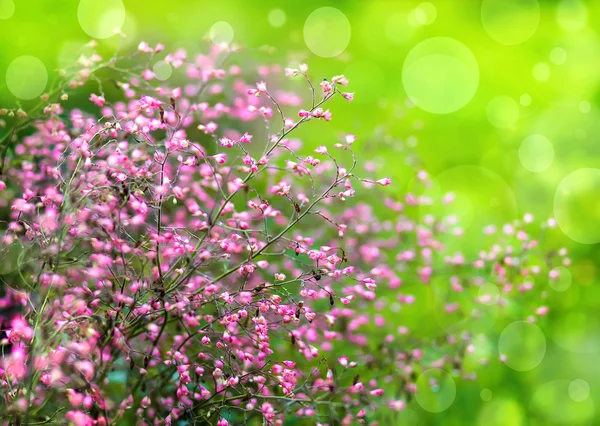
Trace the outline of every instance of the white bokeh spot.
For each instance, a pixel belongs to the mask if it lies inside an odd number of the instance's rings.
[[[492,305],[497,303],[500,295],[499,291],[498,286],[491,283],[485,283],[479,287],[478,292],[478,298],[481,303],[488,305]]]
[[[532,70],[532,74],[535,80],[539,82],[545,82],[549,80],[551,75],[551,70],[548,64],[544,62],[542,62],[535,65]]]
[[[42,61],[33,56],[25,55],[17,58],[10,63],[6,72],[6,83],[9,90],[15,97],[25,100],[29,100],[37,97],[41,95],[45,89],[48,81],[48,76],[46,68]]]
[[[481,390],[480,395],[481,399],[484,401],[489,402],[492,398],[493,395],[491,390],[486,388],[485,388]]]
[[[561,230],[574,241],[584,244],[595,244],[600,242],[600,198],[600,168],[583,168],[573,172],[564,178],[558,186],[554,199],[554,215]]]
[[[567,268],[563,266],[559,266],[552,269],[553,273],[559,274],[556,279],[549,278],[549,286],[554,290],[560,292],[566,291],[570,287],[572,283],[572,276],[571,271]]]
[[[519,158],[523,167],[529,171],[538,173],[547,170],[554,160],[554,148],[552,143],[546,136],[539,134],[534,134],[525,138],[522,142],[519,148]]]
[[[540,9],[538,0],[483,0],[481,7],[481,18],[484,29],[493,40],[505,45],[514,45],[522,43],[532,37],[538,27],[540,19]]]
[[[220,21],[213,24],[210,30],[209,34],[210,38],[213,43],[218,45],[227,44],[231,44],[234,38],[234,30],[232,26],[228,22],[224,21]]]
[[[438,114],[447,114],[458,110],[465,106],[473,97],[477,90],[479,82],[479,67],[476,59],[470,50],[463,44],[451,38],[445,37],[434,37],[425,40],[415,46],[408,54],[403,64],[402,79],[404,88],[411,102],[426,111]]]
[[[9,19],[14,15],[15,9],[15,4],[13,0],[0,0],[0,20],[5,20]]]
[[[581,101],[579,104],[579,109],[582,113],[586,114],[590,112],[592,108],[591,105],[591,103],[587,101]]]
[[[491,124],[499,128],[513,128],[519,117],[519,107],[516,101],[511,98],[512,97],[502,95],[494,98],[489,102],[486,108],[486,115]]]
[[[121,27],[124,25],[126,15],[125,8],[121,0],[80,0],[77,14],[79,23],[84,32],[93,38],[102,39],[108,38],[121,31]]]
[[[588,382],[584,380],[580,379],[575,379],[569,384],[568,391],[569,395],[574,401],[579,402],[585,401],[589,397],[590,391],[590,386]]]
[[[285,23],[287,19],[286,15],[284,11],[280,9],[274,9],[269,12],[268,19],[270,25],[277,28],[282,27]]]
[[[520,104],[523,106],[527,106],[531,105],[532,99],[531,95],[527,93],[525,93],[521,95],[519,99],[520,99]]]
[[[565,63],[567,59],[567,54],[566,50],[560,47],[555,47],[550,53],[550,60],[553,64],[557,65],[561,65]]]
[[[304,40],[309,50],[316,55],[325,58],[329,58],[337,56],[344,52],[350,41],[351,35],[351,26],[350,22],[344,13],[337,8],[329,7],[322,7],[313,11],[306,19],[303,30]]]
[[[169,79],[172,74],[172,66],[168,63],[164,61],[159,61],[155,63],[153,67],[153,71],[157,79],[163,81]]]
[[[498,348],[501,357],[505,358],[505,364],[514,370],[519,371],[528,371],[533,369],[539,365],[545,356],[546,350],[546,341],[543,331],[536,325],[526,321],[515,321],[504,328],[500,336],[498,344]]]
[[[425,2],[418,5],[414,11],[414,17],[417,23],[421,25],[428,25],[432,24],[435,20],[437,16],[437,9],[431,2]]]
[[[417,390],[415,398],[419,405],[425,410],[432,413],[438,413],[444,411],[450,407],[454,401],[456,394],[456,385],[451,375],[443,369],[431,368],[423,372],[418,378],[416,382]]]

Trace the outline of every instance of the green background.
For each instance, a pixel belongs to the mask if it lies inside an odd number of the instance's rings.
[[[332,105],[334,121],[305,129],[301,135],[310,147],[331,142],[346,132],[358,135],[356,148],[364,160],[375,162],[381,176],[392,176],[397,194],[413,189],[414,182],[408,171],[405,146],[414,147],[424,167],[435,177],[436,186],[457,192],[457,212],[468,219],[466,251],[477,252],[482,225],[489,223],[501,224],[531,211],[540,220],[553,215],[555,194],[560,183],[575,170],[600,167],[600,35],[600,2],[518,0],[497,2],[434,0],[424,7],[420,1],[181,1],[125,1],[125,47],[134,48],[140,40],[165,43],[169,50],[180,46],[201,50],[213,23],[227,21],[234,30],[234,42],[262,55],[267,45],[274,48],[272,56],[286,64],[308,63],[314,80],[343,73],[352,81],[348,90],[356,92],[355,103],[337,101]],[[542,364],[529,372],[516,372],[492,358],[491,365],[481,369],[476,382],[457,381],[457,400],[444,412],[432,415],[413,402],[402,424],[485,425],[600,424],[600,367],[599,277],[600,252],[598,244],[580,244],[583,238],[600,240],[600,181],[592,171],[584,171],[581,179],[568,185],[570,201],[557,204],[568,216],[560,225],[574,240],[563,234],[555,243],[568,248],[572,260],[572,284],[566,292],[550,292],[547,302],[552,311],[543,324],[547,348]],[[77,58],[74,52],[90,39],[78,22],[78,0],[14,0],[14,14],[10,13],[12,1],[0,0],[0,17],[11,16],[0,20],[0,107],[15,107],[15,100],[4,83],[7,66],[18,56],[33,55],[44,63],[52,80],[58,68]],[[476,60],[476,71],[460,75],[443,68],[453,64],[442,58],[437,69],[403,78],[406,57],[420,42],[436,37],[449,37],[465,46]],[[351,29],[348,35],[343,24],[334,35],[328,34],[326,22],[322,42],[324,47],[342,45],[345,34],[351,37],[343,53],[331,58],[318,57],[306,46],[303,28],[310,14],[323,6],[334,6],[346,16]],[[523,140],[533,134],[543,135],[553,144],[553,163],[542,172],[531,172],[520,162],[519,149]],[[437,115],[412,104],[407,95],[419,94],[434,107],[453,104],[464,95],[468,101],[454,112]],[[584,379],[590,386],[589,398],[576,402],[567,390],[574,379]],[[100,41],[99,51],[109,55],[119,43],[119,36]],[[278,28],[268,21],[273,9],[282,10],[286,21]],[[534,160],[545,153],[533,152],[527,158]],[[435,98],[434,90],[450,97]],[[464,94],[473,86],[474,96]],[[93,110],[86,101],[81,106]]]

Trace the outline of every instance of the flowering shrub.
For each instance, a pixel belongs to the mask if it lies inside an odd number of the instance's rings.
[[[425,213],[431,204],[451,205],[452,193],[438,200],[422,195],[390,192],[392,181],[363,167],[352,148],[356,138],[349,134],[307,150],[296,135],[298,129],[315,121],[330,121],[335,102],[353,101],[345,76],[335,76],[316,85],[309,77],[306,64],[294,69],[260,65],[257,73],[238,65],[225,65],[236,52],[225,46],[214,46],[209,54],[190,58],[183,49],[167,54],[163,60],[181,73],[186,83],[180,86],[161,83],[147,66],[164,48],[141,43],[135,55],[104,61],[96,54],[81,57],[76,66],[64,71],[56,89],[42,96],[40,109],[1,110],[9,129],[1,144],[0,199],[7,210],[0,253],[8,267],[2,277],[0,387],[3,424],[74,424],[79,426],[118,424],[284,424],[289,416],[314,424],[376,423],[378,414],[403,410],[418,390],[417,376],[428,368],[443,369],[468,379],[475,377],[476,367],[489,361],[489,355],[477,357],[476,336],[490,309],[498,316],[506,304],[518,303],[529,322],[546,313],[543,286],[534,285],[531,277],[547,275],[552,267],[568,261],[565,252],[546,251],[531,233],[541,229],[530,215],[504,227],[498,236],[491,226],[484,231],[491,235],[475,259],[467,259],[449,243],[463,232],[450,212],[440,217]],[[69,107],[69,99],[86,85],[97,87],[86,112]],[[431,310],[420,308],[415,292],[437,296]],[[110,80],[123,92],[121,101],[113,101],[103,86]],[[416,179],[424,188],[431,183],[426,171],[415,170]],[[499,298],[479,292],[485,282],[498,290]],[[303,85],[299,95],[288,90],[287,76],[296,88]],[[425,333],[412,332],[421,323],[429,324]],[[553,220],[542,223],[542,233],[554,226]],[[108,70],[114,74],[104,80],[96,75]]]

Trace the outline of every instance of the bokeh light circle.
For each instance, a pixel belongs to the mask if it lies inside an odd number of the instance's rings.
[[[456,385],[451,375],[443,369],[433,368],[424,371],[418,378],[416,382],[417,387],[417,391],[415,395],[415,399],[422,408],[428,412],[437,413],[444,411],[450,407],[454,401],[456,394]]]
[[[557,65],[561,65],[565,63],[567,58],[567,54],[566,50],[560,47],[555,47],[550,53],[550,59],[553,64]]]
[[[163,81],[169,79],[172,74],[172,66],[168,63],[164,61],[159,61],[155,63],[153,67],[153,71],[157,79]]]
[[[351,27],[350,22],[344,13],[338,9],[331,7],[322,7],[313,11],[306,19],[303,30],[304,40],[309,50],[316,55],[325,58],[329,58],[334,57],[342,53],[346,48],[350,41],[351,35]]]
[[[15,11],[15,4],[13,0],[0,0],[0,19],[2,20],[6,20],[12,17]]]
[[[499,299],[499,291],[498,286],[491,283],[485,283],[479,287],[478,292],[478,298],[481,303],[488,305],[492,305],[497,303]]]
[[[585,400],[589,397],[590,391],[590,387],[588,383],[584,380],[580,379],[576,379],[571,382],[568,389],[569,395],[573,400],[577,402],[581,402]]]
[[[274,9],[269,12],[268,19],[270,25],[274,27],[281,27],[285,24],[286,20],[286,15],[284,11],[280,9]]]
[[[584,3],[579,0],[563,0],[557,5],[556,13],[557,21],[562,28],[568,31],[577,31],[585,27],[587,23],[587,9]]]
[[[510,128],[514,126],[519,117],[519,107],[516,101],[508,96],[497,96],[489,102],[486,108],[486,115],[491,124],[499,128]]]
[[[25,100],[29,100],[40,96],[46,88],[48,77],[47,71],[45,65],[36,57],[27,55],[18,57],[10,63],[6,72],[6,83],[9,90],[15,97]]]
[[[558,278],[554,279],[550,278],[549,281],[549,285],[553,290],[561,292],[565,291],[571,286],[572,282],[572,277],[571,272],[568,268],[561,266],[552,269],[553,272],[558,273]]]
[[[573,381],[563,380],[555,380],[543,384],[536,390],[531,399],[530,406],[530,424],[533,426],[552,425],[562,425],[567,426],[580,425],[591,425],[595,411],[593,401],[588,397],[578,400],[572,397],[581,397],[585,396],[586,392],[585,386],[578,380]]]
[[[82,30],[92,37],[99,39],[109,38],[121,30],[124,22],[126,13],[122,0],[80,0],[78,8],[78,20]]]
[[[519,158],[521,163],[524,168],[532,172],[542,172],[548,169],[554,160],[554,148],[552,142],[545,136],[539,134],[535,134],[527,137],[523,140],[519,148]]]
[[[234,30],[232,26],[228,22],[224,21],[220,21],[213,24],[210,30],[209,35],[212,42],[217,45],[222,44],[229,44],[233,41],[234,35]]]
[[[539,81],[540,82],[545,82],[549,80],[551,75],[551,70],[548,64],[543,62],[535,65],[532,70],[532,74],[535,80]]]
[[[484,389],[482,389],[480,393],[480,396],[483,401],[489,402],[492,398],[493,394],[491,390],[486,388]]]
[[[414,17],[417,23],[421,25],[428,25],[432,24],[435,20],[437,16],[437,9],[431,2],[425,2],[418,5],[414,12]]]
[[[544,357],[546,352],[546,339],[541,329],[535,324],[525,321],[515,321],[504,328],[500,336],[498,344],[498,348],[500,355],[506,357],[506,365],[517,371],[527,371],[531,370],[539,365]]]
[[[409,98],[415,105],[428,112],[439,114],[447,114],[458,110],[466,105],[473,97],[477,90],[479,82],[479,68],[476,58],[465,45],[451,38],[445,37],[434,37],[423,41],[415,46],[409,53],[404,62],[402,73],[403,86]]]
[[[523,106],[527,106],[531,105],[532,99],[531,95],[527,93],[525,93],[520,96],[520,104]]]
[[[519,44],[529,39],[536,31],[540,21],[540,9],[538,0],[483,0],[481,7],[481,18],[484,29],[493,40],[505,45],[514,45]]]
[[[568,237],[577,242],[585,244],[595,244],[600,242],[600,200],[600,169],[592,168],[582,168],[570,174],[561,181],[556,191],[554,199],[554,214],[560,228]]]
[[[581,101],[579,104],[579,109],[582,113],[586,114],[590,112],[592,108],[590,102],[586,101]]]

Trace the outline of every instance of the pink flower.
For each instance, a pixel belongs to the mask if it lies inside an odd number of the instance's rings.
[[[243,143],[250,143],[252,139],[253,136],[248,134],[247,132],[240,138],[240,142]]]
[[[147,69],[142,72],[142,76],[144,79],[145,80],[151,80],[155,78],[156,77],[153,71]]]
[[[349,80],[343,75],[338,75],[340,76],[335,76],[332,78],[332,82],[335,84],[339,84],[343,86],[347,86],[349,82]]]
[[[387,178],[380,179],[375,182],[379,184],[379,185],[386,186],[390,185],[392,182],[392,181],[389,177],[385,177]]]
[[[228,138],[224,137],[219,139],[220,146],[228,148],[232,148],[235,144],[235,142]]]
[[[266,83],[262,81],[257,83],[256,84],[256,89],[248,89],[247,93],[253,96],[260,97],[261,94],[266,93],[267,93],[267,90]]]
[[[226,163],[227,159],[227,158],[226,154],[217,154],[212,157],[217,163],[222,164]]]
[[[106,99],[102,96],[98,96],[95,94],[91,94],[90,98],[89,99],[95,104],[100,107],[104,106],[105,100]]]
[[[546,306],[542,306],[537,309],[536,310],[536,314],[540,316],[544,316],[545,315],[549,312],[549,308]]]
[[[209,134],[211,134],[215,133],[218,128],[218,124],[212,121],[205,125],[200,125],[199,124],[198,129],[202,130],[206,133]]]
[[[341,94],[344,98],[345,99],[349,102],[353,101],[354,97],[354,93],[345,92],[341,92]]]
[[[258,83],[256,83],[257,90],[264,93],[265,92],[267,91],[266,83],[262,81]]]
[[[332,85],[330,82],[326,81],[322,81],[320,84],[320,88],[321,87],[324,94],[330,93],[332,90]]]
[[[0,332],[11,347],[0,359],[0,388],[9,398],[8,424],[32,402],[39,418],[54,415],[53,422],[81,426],[107,426],[108,420],[134,416],[144,425],[177,425],[193,414],[226,425],[253,418],[270,426],[283,425],[289,415],[312,422],[332,404],[341,425],[367,424],[378,409],[404,410],[407,400],[386,397],[379,379],[338,383],[335,372],[389,363],[396,365],[386,383],[417,376],[425,368],[445,368],[477,352],[477,343],[463,322],[457,321],[451,334],[442,340],[419,332],[410,316],[419,316],[420,285],[438,287],[436,307],[449,321],[487,300],[476,291],[490,282],[502,292],[498,305],[509,302],[533,324],[551,311],[546,286],[536,284],[537,279],[558,280],[571,261],[566,249],[546,249],[556,238],[538,244],[540,227],[548,234],[555,220],[533,225],[533,216],[483,229],[476,253],[462,252],[460,218],[454,214],[449,195],[429,196],[432,177],[418,166],[410,170],[419,189],[390,193],[391,178],[370,178],[379,168],[373,159],[358,167],[365,152],[350,149],[357,136],[343,133],[329,144],[328,133],[307,141],[298,127],[319,127],[332,118],[334,92],[351,102],[355,94],[340,91],[349,81],[341,74],[323,82],[311,80],[306,64],[284,70],[286,75],[299,77],[289,87],[301,87],[297,93],[270,84],[270,76],[281,77],[282,67],[264,63],[246,70],[244,63],[220,69],[231,47],[214,46],[203,55],[181,49],[165,52],[165,61],[179,69],[181,85],[163,86],[147,66],[165,46],[141,42],[136,53],[116,57],[111,75],[123,91],[116,99],[86,94],[99,108],[81,112],[68,104],[51,104],[49,93],[41,96],[45,112],[16,126],[6,165],[11,194],[0,193],[0,208],[3,212],[0,251],[27,245],[27,258],[16,256],[8,271],[32,285],[10,286],[0,294]],[[70,94],[91,78],[102,58],[93,53],[82,57],[64,89]],[[27,112],[17,107],[0,111],[11,118],[0,124],[8,127]],[[33,396],[21,392],[31,373],[39,375]],[[117,377],[125,377],[123,396],[110,393]],[[264,80],[249,88],[244,77],[256,71]],[[324,91],[318,102],[309,95],[311,87]],[[418,392],[412,378],[400,391]],[[429,359],[428,349],[434,345],[442,356]],[[56,412],[53,402],[62,400],[66,409]],[[415,295],[399,290],[407,283]],[[389,310],[400,322],[382,315]],[[391,360],[389,347],[399,345]],[[331,363],[317,361],[325,354]]]
[[[144,408],[146,408],[150,406],[151,404],[151,400],[149,396],[146,396],[141,400],[140,405]]]
[[[158,109],[162,106],[162,102],[152,97],[144,95],[140,99],[140,108],[147,110]]]
[[[85,413],[81,411],[70,411],[66,413],[65,417],[69,420],[76,426],[94,426],[94,419]]]
[[[12,344],[22,340],[26,341],[30,341],[33,337],[33,328],[29,326],[28,322],[24,318],[19,315],[13,318],[10,322],[10,326],[7,331],[7,335]]]
[[[152,49],[147,42],[143,42],[142,40],[138,46],[138,51],[146,53],[152,53],[153,51]]]

